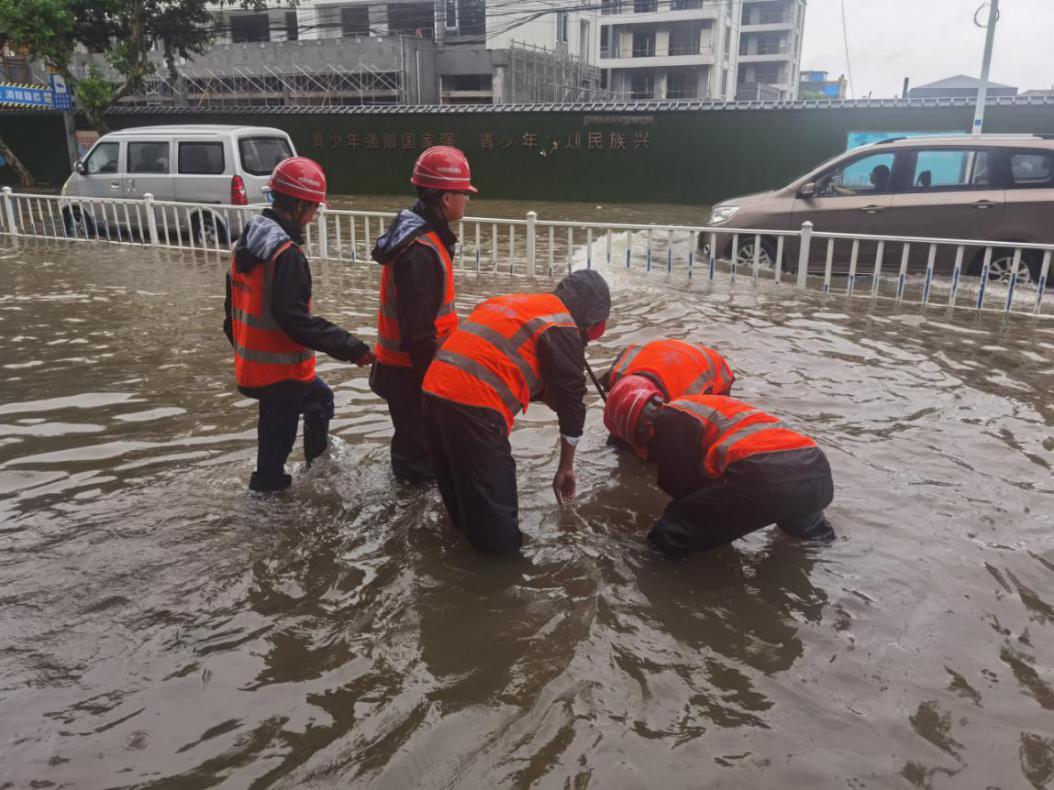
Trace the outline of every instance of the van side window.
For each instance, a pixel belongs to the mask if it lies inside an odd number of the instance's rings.
[[[129,142],[128,147],[128,172],[133,174],[138,173],[158,173],[167,174],[169,170],[169,146],[167,142]]]
[[[283,160],[292,156],[289,144],[284,138],[272,137],[252,137],[239,140],[239,148],[243,170],[250,175],[261,176],[270,175],[277,164]]]
[[[1010,165],[1012,186],[1016,188],[1049,187],[1054,186],[1054,154],[1041,151],[1035,152],[1015,152],[1010,154]]]
[[[222,142],[180,142],[178,156],[178,173],[185,174],[215,175],[224,173],[225,168],[223,146]]]
[[[989,151],[982,150],[950,149],[918,150],[910,188],[915,191],[932,191],[974,187],[987,188],[991,182],[991,155]]]
[[[114,142],[100,143],[89,155],[85,163],[85,169],[88,174],[95,174],[116,173],[118,169],[118,161],[119,143]]]
[[[828,174],[821,179],[818,189],[818,195],[826,197],[880,194],[888,192],[895,158],[894,153],[882,153],[856,159],[839,169]]]

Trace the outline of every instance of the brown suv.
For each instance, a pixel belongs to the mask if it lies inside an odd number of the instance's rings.
[[[805,221],[811,221],[816,231],[878,235],[1054,244],[1054,139],[1029,135],[1013,136],[985,135],[981,136],[940,136],[893,139],[849,151],[824,163],[782,189],[726,200],[713,207],[708,225],[729,231],[717,234],[717,252],[730,258],[734,229],[798,230]],[[1023,251],[1019,282],[1038,279],[1043,256],[1039,251]],[[1012,249],[995,249],[990,271],[992,279],[1007,278],[1012,264]],[[928,244],[912,244],[908,271],[919,272],[927,265]],[[754,235],[738,237],[737,262],[744,264],[754,261]],[[964,267],[967,274],[979,274],[984,250],[973,246],[967,250]],[[761,236],[759,259],[766,266],[776,260],[776,238]],[[834,271],[844,272],[848,269],[850,242],[836,243]],[[786,239],[783,268],[797,268],[798,239]],[[936,271],[949,272],[954,262],[954,247],[941,247]],[[809,260],[820,264],[826,260],[827,241],[814,239]],[[875,259],[877,243],[864,243],[860,244],[859,263],[865,267]],[[883,255],[883,270],[899,265],[902,245],[896,244]],[[710,242],[708,233],[700,243]]]

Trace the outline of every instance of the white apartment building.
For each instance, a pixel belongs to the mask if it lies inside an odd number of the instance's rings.
[[[806,0],[601,0],[599,58],[605,88],[618,99],[641,100],[795,98],[802,30]]]

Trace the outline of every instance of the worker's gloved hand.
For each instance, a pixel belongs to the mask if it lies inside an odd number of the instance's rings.
[[[373,364],[376,360],[376,357],[373,351],[366,347],[365,351],[357,358],[352,362],[357,366],[361,367]]]
[[[554,477],[553,484],[553,488],[557,498],[561,502],[575,498],[576,491],[576,478],[573,470],[567,469],[559,469]]]

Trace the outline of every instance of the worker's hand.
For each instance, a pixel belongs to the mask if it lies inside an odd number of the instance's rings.
[[[553,486],[558,502],[562,503],[565,500],[569,500],[574,498],[576,493],[576,479],[573,469],[559,469],[554,477]]]
[[[360,367],[370,365],[376,362],[376,357],[373,351],[367,349],[359,358],[354,361],[354,364]]]

